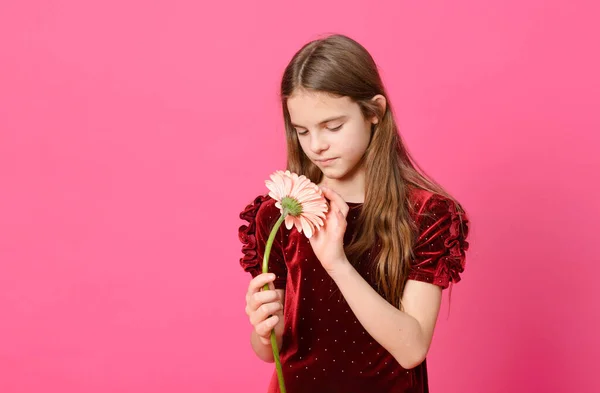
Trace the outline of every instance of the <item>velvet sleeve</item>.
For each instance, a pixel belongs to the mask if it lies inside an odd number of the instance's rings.
[[[469,245],[466,239],[468,234],[468,220],[465,214],[459,210],[453,200],[433,194],[422,206],[416,206],[419,210],[416,221],[418,229],[417,237],[413,251],[414,257],[409,270],[408,279],[428,282],[446,289],[451,282],[455,283],[461,280],[460,274],[464,272],[466,251]]]
[[[254,278],[262,272],[262,265],[266,244],[272,228],[280,216],[280,210],[274,205],[275,201],[267,195],[260,195],[242,211],[239,217],[249,223],[239,227],[239,238],[242,244],[242,251],[243,255],[240,260],[240,264],[244,270],[249,272]],[[277,274],[273,285],[278,289],[285,289],[287,277],[287,269],[283,255],[281,241],[284,227],[286,226],[281,225],[275,237],[271,250],[269,258],[269,272]]]

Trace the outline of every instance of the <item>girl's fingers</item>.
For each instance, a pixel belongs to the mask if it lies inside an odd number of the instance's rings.
[[[265,338],[265,337],[259,335],[259,337],[258,335],[260,341],[265,345],[269,345],[270,343],[270,339]]]
[[[256,325],[255,328],[256,333],[261,337],[261,341],[266,344],[270,343],[269,337],[271,332],[279,320],[279,316],[274,315],[269,318]]]
[[[326,198],[330,200],[332,204],[336,206],[342,213],[346,217],[349,210],[349,206],[347,204],[340,195],[336,192],[326,187],[321,187],[321,191],[322,190]]]
[[[331,208],[329,214],[330,214],[335,217],[338,222],[342,222],[346,221],[347,212],[346,212],[338,206],[333,202],[331,202]]]
[[[263,302],[257,300],[257,295],[264,292],[269,296],[268,294],[272,292],[277,296],[277,293],[274,289],[274,285],[272,281],[275,279],[275,275],[271,273],[264,274],[264,273],[257,276],[250,281],[247,294],[246,295],[246,306],[245,310],[246,314],[250,316]],[[267,291],[261,291],[262,287],[268,283],[271,290]]]
[[[282,309],[282,304],[278,302],[273,302],[269,303],[265,303],[259,306],[256,311],[250,314],[250,323],[255,326],[261,323],[273,314]]]
[[[270,291],[263,291],[253,294],[253,301],[258,304],[269,303],[279,301],[279,295],[276,291],[272,290],[268,290]]]
[[[272,283],[276,277],[274,273],[261,273],[251,280],[249,284],[248,290],[248,294],[251,295],[255,293],[260,291],[263,286],[268,283]]]

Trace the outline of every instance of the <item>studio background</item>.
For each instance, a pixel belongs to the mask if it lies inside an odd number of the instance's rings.
[[[522,1],[218,1],[27,1],[0,2],[0,391],[4,393],[59,392],[63,393],[264,392],[275,365],[263,363],[251,352],[244,297],[250,275],[240,269],[239,212],[259,194],[267,192],[264,181],[273,170],[285,168],[285,146],[277,86],[286,63],[303,44],[326,33],[346,33],[367,47],[378,63],[405,142],[423,168],[450,191],[467,208],[472,224],[466,270],[453,290],[450,311],[446,293],[428,362],[432,393],[566,392],[593,393],[600,391],[598,379],[598,306],[600,193],[598,189],[600,69],[597,2]]]

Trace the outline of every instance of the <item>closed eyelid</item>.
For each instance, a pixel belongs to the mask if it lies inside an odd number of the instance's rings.
[[[321,128],[325,129],[329,131],[336,131],[340,130],[345,123],[342,123],[338,125],[333,127],[329,127],[325,125]],[[299,135],[305,135],[309,133],[309,130],[300,127],[298,127],[302,129],[295,128],[295,130],[298,134]]]
[[[327,125],[332,123],[336,124],[338,124],[334,122],[342,122],[337,126],[344,124],[348,118],[348,117],[344,115],[345,116],[340,116],[324,120],[319,123],[319,126],[323,128],[327,127]],[[305,127],[295,124],[292,121],[292,126],[297,129],[299,128],[304,130],[308,130]],[[338,127],[336,126],[337,127],[332,127],[334,128]]]

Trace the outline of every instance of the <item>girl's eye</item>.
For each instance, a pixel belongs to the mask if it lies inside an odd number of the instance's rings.
[[[297,131],[297,134],[300,135],[304,135],[308,134],[308,131],[301,132]]]
[[[340,125],[334,128],[327,128],[331,131],[337,131],[341,129],[343,125],[343,124]]]

